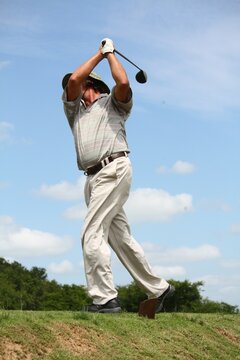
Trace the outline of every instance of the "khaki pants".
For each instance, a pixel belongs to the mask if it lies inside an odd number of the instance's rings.
[[[168,283],[164,280],[154,275],[145,258],[144,253],[140,245],[133,239],[123,207],[129,195],[131,180],[131,164],[129,158],[121,156],[106,166],[99,172],[95,175],[87,177],[85,188],[85,200],[88,207],[88,212],[86,217],[82,235],[83,254],[86,277],[89,295],[92,297],[94,304],[101,305],[118,296],[114,285],[111,267],[111,255],[109,245],[115,252],[120,260],[132,276],[141,287],[145,289],[148,298],[154,298],[159,296],[168,288]]]

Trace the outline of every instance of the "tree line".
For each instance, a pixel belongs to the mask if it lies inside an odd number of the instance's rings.
[[[54,280],[48,280],[46,269],[37,267],[33,267],[29,270],[16,261],[11,263],[0,257],[0,309],[17,310],[51,310],[80,311],[84,309],[91,301],[87,294],[86,288],[82,285],[63,285],[58,283]],[[200,312],[211,313],[215,312],[236,314],[240,311],[237,306],[230,305],[224,302],[217,302],[201,297],[201,291],[204,283],[200,281],[197,282],[168,280],[174,286],[176,290],[174,294],[164,306],[164,311],[169,312]],[[136,283],[132,282],[131,284],[117,287],[120,300],[123,310],[130,312],[137,312],[139,303],[146,298],[144,291],[138,287]]]

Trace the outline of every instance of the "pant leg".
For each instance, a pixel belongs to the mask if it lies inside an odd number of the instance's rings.
[[[115,252],[120,260],[134,279],[146,292],[148,298],[154,298],[159,296],[168,288],[168,284],[165,280],[158,277],[154,275],[145,257],[144,252],[142,248],[139,244],[131,235],[130,230],[125,213],[122,208],[112,221],[109,232],[109,243],[112,248]]]
[[[88,179],[86,184],[85,195],[88,208],[88,212],[85,221],[82,236],[83,254],[88,291],[89,295],[93,298],[93,302],[98,305],[103,304],[117,296],[117,292],[114,285],[111,267],[111,258],[110,249],[108,243],[109,230],[112,220],[120,210],[127,199],[129,195],[131,180],[131,165],[128,158],[123,157],[117,159],[105,167],[96,175]]]

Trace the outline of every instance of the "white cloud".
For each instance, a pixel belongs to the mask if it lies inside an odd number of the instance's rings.
[[[148,257],[153,264],[166,263],[170,263],[179,264],[188,262],[188,263],[192,262],[209,260],[214,259],[220,257],[220,252],[218,248],[212,245],[207,244],[194,248],[186,247],[182,247],[171,249],[162,248],[160,245],[153,243],[143,243],[142,245]]]
[[[185,161],[179,160],[170,168],[165,167],[167,166],[162,165],[158,168],[158,172],[161,173],[173,173],[182,174],[191,173],[195,171],[195,165]]]
[[[212,259],[220,257],[220,252],[218,248],[212,245],[211,245],[205,244],[207,245],[203,245],[196,248],[192,248],[184,247],[173,250],[170,251],[170,256],[175,257],[175,259],[179,259],[179,258],[183,261],[199,261]]]
[[[84,187],[85,181],[85,177],[83,176],[79,178],[75,184],[72,184],[66,181],[62,181],[56,184],[51,185],[43,184],[41,186],[39,190],[35,191],[34,192],[39,195],[42,196],[55,199],[66,200],[77,200],[82,198],[83,196]]]
[[[130,222],[160,222],[169,220],[172,216],[189,212],[193,210],[191,195],[183,193],[173,196],[166,192],[160,189],[146,188],[140,188],[132,192],[125,206]],[[72,199],[76,199],[80,192],[79,188],[84,185],[81,177],[76,186],[75,186],[65,182],[61,183],[62,185],[57,184],[47,187],[41,188],[40,192],[45,195],[57,198]],[[84,219],[87,211],[86,204],[82,202],[79,204],[68,208],[64,213],[64,218],[75,220],[80,219],[80,220]]]
[[[61,237],[57,235],[50,233],[19,226],[20,225],[15,224],[13,218],[8,216],[2,216],[0,219],[0,252],[2,256],[13,257],[17,256],[30,257],[35,256],[56,255],[64,253],[69,250],[72,246],[72,241],[69,237],[65,236]]]
[[[83,220],[85,217],[87,213],[87,209],[86,205],[82,203],[83,204],[77,205],[76,205],[65,210],[64,215],[65,218],[72,220]]]
[[[196,279],[198,280],[195,281],[203,281],[204,283],[205,284],[209,286],[209,285],[212,286],[216,286],[220,285],[222,280],[220,276],[216,275],[208,274],[209,275],[204,275]]]
[[[12,132],[14,129],[14,125],[8,122],[2,122],[4,121],[0,122],[0,143],[3,142],[8,142],[12,140]]]
[[[160,276],[161,277],[168,278],[172,277],[176,277],[181,276],[186,274],[186,270],[181,266],[158,266],[158,265],[152,267],[153,272]]]
[[[224,289],[229,288],[238,288],[238,292],[240,289],[239,284],[240,278],[239,274],[231,275],[222,275],[208,274],[200,277],[196,280],[200,280],[202,281],[208,286],[214,286],[218,287],[218,291],[220,292],[224,292]]]
[[[192,164],[188,162],[179,160],[174,164],[172,168],[172,172],[177,173],[183,174],[186,173],[190,173],[194,171],[195,170],[195,166]]]
[[[126,211],[131,222],[161,222],[169,220],[172,217],[179,214],[183,214],[192,211],[193,208],[192,203],[192,196],[188,194],[184,193],[180,194],[174,196],[165,191],[160,189],[148,188],[139,188],[131,193],[129,198],[126,204]]]
[[[48,271],[49,271],[56,274],[62,274],[67,273],[73,271],[73,265],[70,261],[66,260],[61,261],[63,262],[57,263],[53,262],[49,264],[48,268],[47,266]]]
[[[223,301],[233,305],[237,305],[240,306],[239,300],[240,298],[240,277],[238,273],[234,274],[221,275],[209,274],[200,276],[192,281],[204,281],[204,290],[208,295],[211,300],[218,301]]]
[[[28,144],[32,142],[29,139],[22,137],[17,138],[15,135],[15,128],[13,124],[8,122],[3,121],[1,122],[0,123],[0,143],[15,144]]]

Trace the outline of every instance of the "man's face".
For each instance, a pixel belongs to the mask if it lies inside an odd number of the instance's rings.
[[[97,90],[93,81],[87,79],[86,81],[81,84],[81,90],[82,98],[87,106],[91,105],[91,104],[99,95],[100,93],[101,92]]]
[[[93,84],[92,82],[87,80],[88,81],[83,82],[81,85],[81,90],[82,98],[85,102],[88,106],[88,104],[90,100],[91,91],[93,88]]]

